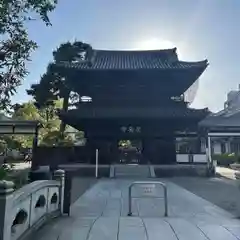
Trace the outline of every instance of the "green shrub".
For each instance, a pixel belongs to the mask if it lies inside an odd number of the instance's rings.
[[[217,161],[217,163],[219,166],[223,166],[227,167],[231,164],[238,162],[240,162],[240,156],[233,154],[214,154],[216,155],[212,155],[212,159]]]
[[[7,180],[7,178],[12,169],[12,166],[8,164],[2,164],[0,167],[0,180]]]
[[[236,163],[240,163],[240,156],[237,156]]]
[[[2,167],[0,169],[0,180],[2,180],[6,179],[7,175],[7,171]]]
[[[16,189],[20,188],[28,183],[28,171],[21,171],[17,172],[13,170],[13,165],[6,164],[2,164],[2,166],[0,166],[0,180],[14,181],[15,189]]]

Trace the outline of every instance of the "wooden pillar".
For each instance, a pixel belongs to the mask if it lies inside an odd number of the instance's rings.
[[[144,156],[144,162],[147,163],[155,164],[156,162],[155,156],[156,158],[155,150],[155,142],[156,142],[154,138],[147,138],[145,139],[144,140],[143,154]]]
[[[37,152],[38,142],[39,126],[36,126],[35,131],[34,138],[33,136],[32,152],[32,162],[31,169],[33,170],[37,168],[38,163],[36,162],[37,160],[36,156]]]
[[[208,139],[207,143],[208,155],[208,168],[210,169],[212,166],[212,149],[211,142],[211,138],[208,134],[207,141]]]
[[[111,164],[115,163],[119,163],[119,157],[118,142],[119,142],[118,138],[112,138],[111,140],[110,155],[111,160],[110,161]]]
[[[109,164],[110,161],[109,156],[109,143],[108,139],[102,137],[98,139],[97,140],[96,144],[98,151],[99,149],[99,164]]]
[[[151,159],[149,145],[150,139],[144,137],[142,140],[142,155],[141,162],[139,163],[144,164],[151,163]]]
[[[169,152],[168,151],[169,155],[169,161],[168,159],[167,164],[172,164],[176,163],[176,148],[175,135],[173,134],[169,136],[168,141],[168,148],[167,148]]]
[[[88,155],[87,153],[88,157],[88,160],[90,164],[95,164],[95,157],[96,145],[94,139],[92,137],[88,137],[87,140],[87,149]]]

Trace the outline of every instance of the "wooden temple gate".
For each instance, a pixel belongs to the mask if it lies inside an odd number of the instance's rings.
[[[75,128],[85,132],[85,136],[87,140],[87,148],[91,150],[90,162],[95,163],[95,150],[99,148],[99,164],[108,164],[118,161],[119,157],[118,141],[126,139],[134,139],[142,142],[141,156],[138,156],[142,165],[149,162],[153,164],[170,164],[176,162],[176,151],[175,147],[176,131],[192,130],[197,132],[199,121],[206,117],[209,113],[207,109],[197,109],[189,108],[189,102],[185,101],[184,94],[193,85],[208,66],[208,61],[206,60],[195,62],[190,62],[180,61],[177,54],[176,48],[163,50],[143,51],[121,51],[101,50],[90,48],[86,52],[86,59],[77,63],[63,62],[57,64],[56,70],[60,71],[64,70],[64,74],[68,75],[66,83],[71,90],[79,95],[79,101],[75,109],[71,109],[59,112],[59,117],[67,124]],[[138,153],[133,152],[131,158],[136,158]],[[82,79],[77,82],[76,79]]]

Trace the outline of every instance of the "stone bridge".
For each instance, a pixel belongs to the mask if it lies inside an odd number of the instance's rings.
[[[62,215],[63,210],[64,178],[64,170],[59,170],[54,173],[55,180],[48,180],[36,181],[24,186],[21,189],[14,191],[14,185],[12,182],[4,181],[0,181],[0,240],[12,240],[25,239],[28,237],[37,229],[48,220]]]

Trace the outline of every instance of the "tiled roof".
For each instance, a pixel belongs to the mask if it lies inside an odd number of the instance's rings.
[[[5,126],[11,125],[22,126],[28,126],[32,125],[34,126],[39,124],[39,121],[31,120],[21,120],[13,119],[10,117],[6,116],[2,113],[0,113],[0,125]]]
[[[199,124],[200,127],[212,128],[225,127],[240,127],[240,109],[226,109],[214,114],[212,114],[201,121]]]
[[[103,69],[109,70],[120,69],[179,69],[198,67],[205,69],[208,64],[207,60],[202,61],[198,62],[189,62],[179,61],[176,52],[176,48],[172,49],[162,50],[134,51],[122,51],[100,50],[92,50],[89,55],[88,60],[80,60],[73,63],[67,62],[63,62],[57,65],[59,66],[69,68],[81,69],[90,70],[94,69],[98,70]]]
[[[91,108],[85,107],[79,107],[79,109],[70,110],[66,113],[60,113],[60,117],[64,116],[70,119],[74,119],[78,118],[82,119],[103,118],[115,118],[119,119],[128,117],[129,118],[155,118],[162,117],[160,118],[177,117],[189,117],[204,118],[208,114],[207,110],[203,109],[194,109],[188,108],[184,109],[178,108],[166,108],[166,109],[154,107],[150,108],[145,108],[137,107],[139,108],[134,107],[134,108],[130,107],[126,108],[114,107],[116,108],[102,107]]]

